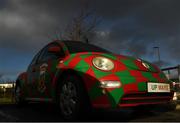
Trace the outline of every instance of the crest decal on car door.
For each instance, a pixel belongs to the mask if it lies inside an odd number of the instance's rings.
[[[45,63],[41,65],[40,68],[39,80],[38,85],[38,90],[42,93],[46,90],[45,79],[47,69],[48,65],[48,64]]]

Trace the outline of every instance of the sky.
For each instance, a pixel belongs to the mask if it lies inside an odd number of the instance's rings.
[[[152,47],[158,46],[160,50],[160,57],[164,67],[169,67],[178,65],[180,62],[179,56],[180,56],[180,16],[180,1],[178,0],[86,0],[96,15],[102,19],[95,29],[95,36],[89,42],[93,44],[98,45],[115,53],[126,55],[130,55],[144,59],[154,63],[158,61],[156,50]],[[63,33],[68,24],[71,23],[73,18],[76,17],[85,0],[0,0],[0,74],[2,74],[4,79],[10,79],[15,80],[18,74],[26,70],[34,55],[46,44],[56,38],[55,36],[55,32]]]

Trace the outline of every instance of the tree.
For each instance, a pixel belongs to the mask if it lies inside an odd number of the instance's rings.
[[[79,13],[75,18],[74,16],[74,18],[70,24],[68,24],[67,29],[66,27],[64,38],[68,40],[81,41],[86,41],[84,42],[89,43],[89,39],[91,35],[92,37],[93,32],[96,27],[100,22],[100,18],[96,16],[94,11],[93,10],[89,8],[89,4],[87,3],[88,2],[84,3]]]
[[[0,73],[0,82],[3,82],[3,75],[4,74]]]
[[[94,37],[95,33],[95,31],[94,31],[97,26],[101,21],[101,18],[95,14],[95,11],[89,7],[89,4],[87,0],[83,0],[82,6],[79,12],[77,12],[77,14],[67,25],[64,30],[60,29],[58,29],[52,32],[47,34],[47,37],[51,40],[68,40],[79,41],[83,41],[87,43],[89,43],[89,39],[90,40]]]

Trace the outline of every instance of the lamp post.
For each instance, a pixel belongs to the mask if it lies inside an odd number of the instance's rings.
[[[160,54],[159,47],[157,45],[156,47],[152,47],[156,50],[155,51],[157,50],[158,64],[160,66],[161,66],[160,59]]]

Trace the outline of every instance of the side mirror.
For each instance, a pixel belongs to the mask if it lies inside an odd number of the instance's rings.
[[[48,50],[48,52],[55,53],[60,53],[61,49],[61,48],[57,46],[52,46],[54,47],[50,47]]]

